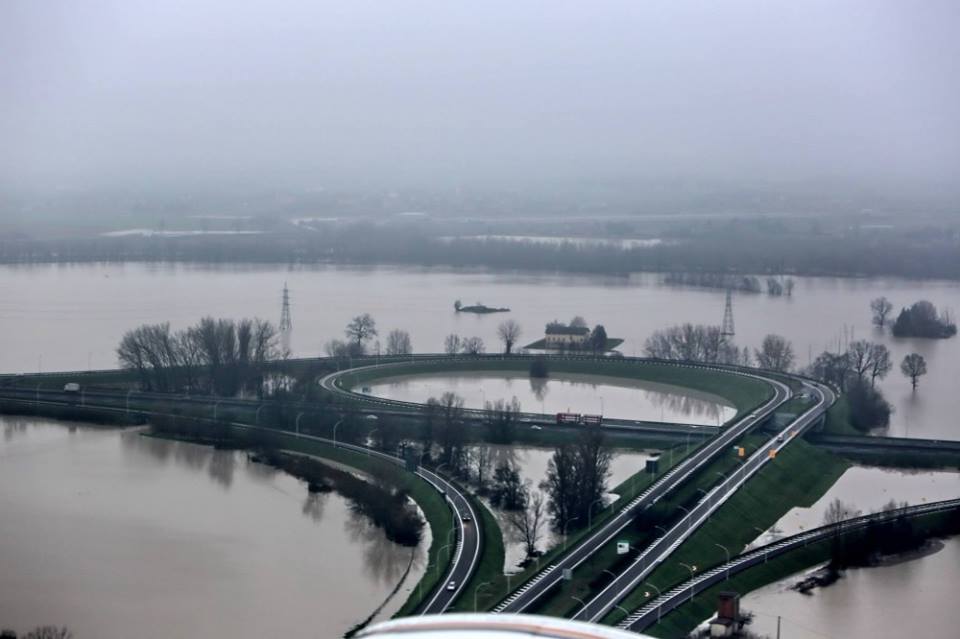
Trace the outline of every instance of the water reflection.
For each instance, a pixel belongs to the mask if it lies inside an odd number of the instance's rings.
[[[261,464],[247,463],[242,453],[142,436],[137,430],[78,426],[72,435],[65,423],[0,416],[0,482],[4,512],[0,516],[0,619],[17,629],[52,619],[70,626],[79,637],[162,639],[171,636],[229,637],[283,634],[298,637],[305,627],[323,627],[323,636],[338,636],[367,616],[380,602],[387,601],[379,618],[393,614],[403,603],[403,595],[390,595],[413,561],[407,580],[415,584],[422,574],[424,561],[409,549],[393,543],[351,509],[346,499],[334,493],[310,495],[301,481]],[[143,600],[156,603],[144,609]]]
[[[680,387],[616,377],[558,372],[548,379],[537,379],[516,371],[485,371],[477,372],[433,373],[387,377],[367,383],[363,391],[375,396],[404,401],[423,402],[451,391],[462,397],[467,408],[479,408],[501,399],[507,401],[517,397],[523,411],[541,413],[572,412],[604,415],[608,417],[677,423],[716,425],[732,418],[736,411],[728,402],[716,396]]]

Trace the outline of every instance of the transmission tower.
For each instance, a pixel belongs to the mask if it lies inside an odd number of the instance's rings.
[[[725,338],[729,338],[735,335],[733,314],[732,305],[732,292],[729,288],[726,292],[725,306],[723,320],[721,330],[721,335]]]
[[[290,311],[289,292],[285,281],[282,296],[282,308],[279,329],[281,334],[282,344],[285,351],[289,351],[290,347],[290,336],[292,329],[292,323]]]

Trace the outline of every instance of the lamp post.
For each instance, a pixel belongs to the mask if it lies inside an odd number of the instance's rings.
[[[593,508],[596,503],[603,503],[604,499],[602,497],[597,499],[596,498],[593,502],[592,501],[588,510],[588,529],[592,528],[592,514]]]
[[[260,411],[267,405],[265,404],[261,404],[257,409],[255,413],[255,425],[259,426],[259,417]]]
[[[692,522],[691,511],[681,505],[676,506],[681,509],[686,513],[686,517],[685,517],[688,521],[688,532],[690,531],[692,526]]]
[[[564,541],[563,546],[563,551],[567,550],[566,549],[567,543],[567,529],[570,523],[580,518],[579,516],[575,516],[565,521],[563,528]]]
[[[127,391],[126,396],[125,406],[126,410],[126,414],[129,415],[130,409],[130,396],[134,391],[135,390],[131,389]]]
[[[667,536],[668,532],[666,528],[660,525],[653,526],[663,532],[663,536]]]
[[[368,433],[368,440],[370,440],[370,444],[366,448],[366,453],[368,457],[370,455],[370,451],[373,445],[373,433],[379,432],[379,429],[375,428]]]
[[[714,543],[714,545],[724,550],[726,554],[726,562],[727,564],[725,572],[725,581],[729,581],[729,570],[730,554],[728,549],[723,545],[718,543]]]
[[[658,598],[662,597],[662,593],[658,587],[649,582],[645,582],[645,585],[654,589],[657,593]],[[662,601],[657,608],[657,620],[658,624],[661,621]],[[651,595],[649,592],[645,592],[645,595],[648,599]]]
[[[491,582],[483,582],[475,588],[474,599],[474,612],[477,612],[478,604],[478,597],[479,591],[483,588],[491,585]]]
[[[299,412],[295,420],[295,432],[299,437],[300,427],[300,419],[304,416],[305,412],[301,411],[302,412]]]
[[[342,423],[343,419],[339,419],[334,425],[332,431],[333,429],[333,445],[335,449],[337,446],[337,439],[336,434],[338,426]]]
[[[36,403],[39,404],[40,398],[40,392],[41,384],[43,383],[38,383],[36,389]],[[128,411],[129,413],[129,408]]]
[[[218,400],[214,402],[213,421],[216,422],[217,420],[218,411],[218,407],[222,400]]]

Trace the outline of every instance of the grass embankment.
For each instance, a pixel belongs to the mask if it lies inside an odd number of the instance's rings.
[[[431,544],[427,554],[429,570],[425,572],[418,585],[413,588],[411,594],[395,616],[404,616],[414,613],[421,604],[421,594],[425,599],[442,578],[452,557],[452,553],[444,551],[441,557],[440,549],[446,544],[454,525],[453,515],[444,498],[428,483],[415,474],[404,471],[390,461],[317,441],[299,438],[292,434],[279,431],[250,430],[228,426],[231,435],[254,447],[267,446],[287,451],[311,455],[336,462],[374,476],[383,477],[398,489],[407,493],[419,506],[431,530]],[[223,427],[221,423],[213,427]]]
[[[724,544],[732,556],[741,553],[745,546],[758,536],[758,529],[767,530],[793,507],[808,507],[815,503],[850,466],[845,460],[813,446],[801,439],[796,439],[774,461],[766,465],[698,530],[673,553],[669,561],[654,571],[647,580],[664,592],[688,578],[690,573],[680,562],[696,567],[701,572],[726,560],[725,552],[715,544]],[[638,608],[648,599],[644,592],[652,589],[640,585],[620,604],[629,611]],[[616,609],[604,619],[604,623],[615,624],[625,616],[622,612]]]
[[[850,409],[847,399],[845,395],[839,395],[833,406],[828,409],[825,422],[820,432],[835,435],[861,436],[865,433],[857,429],[850,423],[849,416]]]
[[[435,567],[427,570],[396,616],[404,616],[414,613],[421,605],[420,592],[426,597],[443,577],[453,553],[444,551],[441,557],[440,549],[445,545],[454,524],[452,512],[441,495],[429,484],[414,474],[406,472],[396,473],[396,466],[384,460],[320,442],[300,439],[289,434],[277,433],[278,444],[284,449],[319,456],[372,474],[386,472],[391,474],[398,487],[406,491],[422,510],[431,530],[431,543],[428,553],[428,566]]]
[[[662,499],[646,513],[642,522],[634,522],[574,571],[573,578],[545,597],[539,602],[536,613],[554,616],[568,616],[581,607],[574,597],[587,601],[609,583],[613,578],[608,571],[616,574],[632,562],[638,554],[657,538],[662,532],[656,526],[668,528],[683,515],[682,508],[690,509],[708,490],[742,463],[732,452],[723,454],[697,473],[667,497]],[[768,440],[768,436],[761,434],[751,434],[741,438],[738,444],[744,447],[747,457]],[[628,541],[632,552],[625,555],[616,555],[616,541]]]
[[[601,375],[651,382],[691,389],[715,395],[727,400],[738,409],[738,415],[749,412],[772,396],[772,389],[766,383],[737,375],[697,368],[688,368],[665,363],[632,361],[612,358],[600,358],[588,360],[547,359],[550,376],[562,377],[563,373]],[[361,370],[341,378],[346,385],[356,387],[377,379],[406,375],[459,372],[495,371],[528,373],[531,357],[506,357],[502,359],[480,358],[473,360],[453,359],[449,361],[411,362],[385,368]]]
[[[716,613],[717,596],[724,591],[734,591],[744,595],[756,589],[781,580],[828,561],[831,557],[834,540],[828,539],[799,548],[752,567],[732,576],[728,581],[718,583],[664,616],[661,622],[642,631],[652,636],[665,638],[684,637],[698,625]],[[939,513],[920,516],[910,520],[916,532],[931,536],[945,534],[944,529],[951,526],[951,514]],[[861,533],[855,532],[850,535],[857,535]]]

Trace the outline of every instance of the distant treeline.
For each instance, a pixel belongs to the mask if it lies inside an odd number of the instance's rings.
[[[64,240],[0,240],[0,263],[135,261],[294,263],[392,264],[470,266],[591,273],[620,274],[644,271],[666,273],[783,274],[864,276],[895,275],[909,277],[960,279],[960,234],[954,229],[937,228],[881,233],[833,233],[773,231],[740,223],[724,225],[653,246],[623,247],[569,243],[553,244],[491,239],[457,239],[444,241],[425,235],[421,226],[412,223],[408,229],[361,223],[310,233],[281,233],[253,236],[139,237],[106,237]]]

